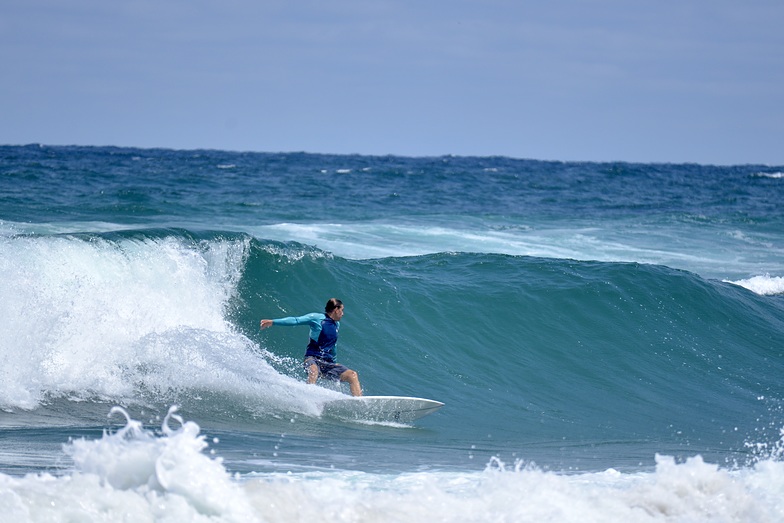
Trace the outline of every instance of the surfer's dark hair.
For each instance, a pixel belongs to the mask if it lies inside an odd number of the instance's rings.
[[[343,304],[341,300],[334,298],[332,298],[327,301],[325,308],[325,312],[328,314],[332,312],[334,310],[343,306]]]

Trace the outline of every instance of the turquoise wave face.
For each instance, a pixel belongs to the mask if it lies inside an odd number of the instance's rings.
[[[781,298],[759,296],[741,288],[661,266],[557,260],[482,254],[444,254],[352,262],[297,245],[255,243],[239,288],[242,306],[236,308],[233,322],[273,353],[299,359],[308,333],[290,329],[262,335],[254,331],[259,315],[271,317],[317,311],[328,297],[339,296],[346,304],[338,360],[358,370],[369,393],[426,396],[447,402],[441,423],[468,440],[515,440],[517,444],[556,439],[566,445],[594,444],[613,440],[661,442],[694,450],[733,449],[743,453],[744,443],[780,416],[782,356],[784,342]]]
[[[782,296],[760,296],[740,287],[661,266],[575,261],[487,254],[441,254],[371,260],[348,260],[302,244],[261,241],[243,234],[166,229],[62,236],[20,236],[4,240],[3,263],[9,276],[3,282],[5,327],[20,334],[5,341],[4,352],[18,371],[4,381],[0,395],[4,408],[33,409],[46,406],[67,417],[57,403],[70,398],[97,403],[96,417],[104,415],[106,402],[160,406],[176,402],[216,422],[318,417],[318,406],[292,398],[307,396],[300,365],[308,332],[295,328],[258,331],[258,319],[319,311],[328,297],[339,297],[346,303],[338,355],[341,362],[359,371],[367,394],[426,396],[448,404],[432,421],[443,435],[491,451],[556,443],[570,449],[621,442],[655,442],[690,452],[745,452],[744,444],[775,432],[781,415],[784,333]],[[637,444],[634,452],[652,453]]]

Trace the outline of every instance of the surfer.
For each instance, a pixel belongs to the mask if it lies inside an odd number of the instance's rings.
[[[332,297],[326,304],[324,313],[312,313],[297,317],[288,317],[276,319],[262,319],[260,323],[261,329],[265,329],[274,325],[285,326],[308,325],[310,329],[310,337],[304,360],[304,367],[308,374],[307,382],[314,385],[319,377],[349,383],[352,396],[362,396],[362,391],[357,372],[335,362],[336,348],[340,323],[344,310],[342,301]]]

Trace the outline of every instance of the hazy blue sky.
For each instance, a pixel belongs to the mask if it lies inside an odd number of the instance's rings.
[[[413,1],[335,0],[1,0],[0,5],[0,144],[32,143],[409,155],[501,155],[532,159],[784,164],[784,2],[780,0],[698,0]]]

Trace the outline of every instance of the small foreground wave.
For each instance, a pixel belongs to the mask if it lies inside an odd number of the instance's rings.
[[[557,474],[520,461],[510,468],[493,458],[484,471],[468,473],[419,472],[395,475],[340,471],[297,474],[231,475],[216,454],[221,442],[214,437],[212,449],[196,423],[182,420],[171,407],[158,434],[148,431],[117,406],[109,414],[124,414],[126,426],[97,440],[78,439],[63,445],[63,451],[73,459],[74,468],[64,475],[29,474],[21,478],[0,474],[0,507],[10,520],[22,522],[55,521],[148,521],[287,522],[321,520],[348,521],[532,521],[540,522],[603,521],[607,522],[718,521],[781,521],[784,515],[781,493],[784,488],[784,464],[771,454],[748,468],[727,470],[705,462],[699,455],[678,464],[673,457],[657,456],[655,471],[624,474],[611,468],[601,473]]]

